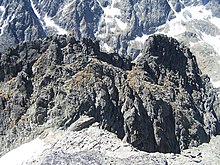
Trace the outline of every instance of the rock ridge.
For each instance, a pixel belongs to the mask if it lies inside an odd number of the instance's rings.
[[[25,42],[5,50],[0,56],[0,133],[1,155],[13,148],[36,137],[48,128],[61,129],[67,129],[83,115],[93,118],[92,122],[98,122],[100,128],[113,132],[120,138],[141,150],[151,152],[178,153],[182,150],[208,142],[212,136],[220,133],[220,122],[219,103],[217,94],[210,83],[208,76],[202,75],[197,65],[196,60],[188,48],[182,45],[172,38],[162,35],[152,35],[145,43],[145,47],[135,61],[124,58],[115,53],[109,54],[101,52],[98,41],[85,38],[79,41],[71,35],[56,35],[40,40]]]

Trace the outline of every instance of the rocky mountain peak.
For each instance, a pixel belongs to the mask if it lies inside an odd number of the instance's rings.
[[[153,82],[160,85],[164,85],[167,79],[172,82],[178,87],[182,87],[186,89],[191,93],[194,88],[198,90],[202,87],[201,80],[201,72],[198,67],[195,57],[187,47],[180,43],[176,40],[168,37],[164,35],[153,35],[148,38],[145,43],[145,47],[140,55],[135,60],[139,67],[143,68],[147,72],[149,73],[151,78]],[[175,80],[179,80],[178,82]]]
[[[211,136],[219,133],[219,104],[217,95],[206,76],[201,75],[197,66],[195,58],[187,48],[179,43],[174,39],[161,35],[152,35],[145,43],[142,55],[134,61],[122,57],[115,53],[109,54],[100,51],[100,47],[97,41],[89,39],[78,40],[71,35],[56,35],[40,40],[22,43],[5,51],[0,57],[0,122],[1,150],[2,154],[19,145],[36,137],[48,128],[68,130],[76,127],[76,121],[82,116],[88,116],[91,120],[86,124],[87,128],[94,122],[98,122],[98,127],[114,133],[120,138],[141,150],[153,152],[157,151],[166,153],[171,152],[178,153],[183,149],[198,145],[209,141]],[[83,126],[77,125],[77,129]]]
[[[220,31],[219,0],[163,0],[159,1],[143,0],[129,0],[124,1],[112,0],[96,0],[78,1],[61,0],[57,1],[45,0],[30,0],[20,1],[8,0],[6,1],[0,1],[0,52],[9,47],[20,42],[34,40],[38,38],[43,38],[55,34],[68,34],[74,32],[75,39],[90,38],[100,40],[100,45],[101,51],[105,52],[118,53],[124,56],[134,59],[140,54],[144,47],[144,41],[152,34],[164,34],[173,37],[186,44],[197,58],[198,64],[202,72],[209,75],[215,88],[219,88],[220,81],[220,75],[218,71],[220,67],[219,51],[220,49],[218,44]]]

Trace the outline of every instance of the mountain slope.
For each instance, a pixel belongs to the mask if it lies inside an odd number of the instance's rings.
[[[194,55],[197,57],[198,63],[202,71],[207,74],[212,78],[213,85],[217,88],[219,88],[220,75],[218,71],[220,68],[219,62],[220,60],[220,49],[219,45],[220,37],[220,19],[217,11],[219,11],[219,2],[213,0],[212,3],[209,3],[205,6],[186,6],[178,12],[176,12],[175,8],[171,3],[170,5],[173,10],[175,14],[175,18],[169,21],[164,25],[159,28],[157,33],[161,33],[177,38],[180,42],[184,42],[188,46],[189,46]]]
[[[135,0],[124,1],[112,0],[90,0],[84,1],[78,0],[72,1],[68,0],[44,1],[33,0],[17,1],[9,0],[7,1],[0,1],[0,9],[1,13],[0,26],[1,30],[0,43],[0,51],[16,43],[40,38],[54,34],[61,34],[74,33],[75,38],[79,39],[85,37],[100,40],[101,50],[107,52],[115,52],[120,54],[121,56],[130,57],[134,60],[141,52],[143,45],[149,34],[157,33],[162,33],[174,37],[191,48],[193,54],[197,57],[198,63],[203,73],[209,75],[213,83],[214,87],[219,88],[220,75],[219,71],[220,67],[219,44],[220,40],[219,36],[220,28],[220,9],[218,0],[165,0],[159,1],[141,0],[137,1]]]
[[[34,11],[31,7],[31,4],[29,0],[21,0],[14,2],[13,0],[9,0],[7,1],[0,1],[0,31],[1,29],[0,38],[1,38],[0,43],[0,51],[3,51],[5,47],[6,48],[22,41],[28,41],[40,38],[42,38],[46,37],[46,34],[41,23],[41,22],[34,13]]]
[[[179,43],[174,39],[161,35],[151,36],[146,42],[142,54],[135,62],[121,57],[117,54],[108,54],[101,52],[98,42],[87,39],[77,41],[72,35],[66,36],[55,36],[40,40],[22,43],[13,48],[8,49],[1,55],[0,66],[1,71],[0,78],[0,96],[1,152],[4,153],[17,146],[36,137],[48,128],[74,130],[79,128],[74,124],[83,115],[87,115],[93,119],[87,122],[87,126],[95,122],[99,122],[99,127],[114,133],[120,138],[141,150],[153,152],[157,151],[166,153],[171,152],[178,153],[183,149],[198,145],[209,141],[212,135],[219,134],[219,102],[215,91],[209,81],[208,77],[202,75],[197,65],[195,58],[187,47]]]

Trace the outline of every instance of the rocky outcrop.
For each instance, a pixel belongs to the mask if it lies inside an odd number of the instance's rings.
[[[220,144],[220,136],[213,137],[209,143],[205,143],[199,146],[184,150],[181,154],[177,154],[169,153],[165,154],[156,152],[157,153],[150,153],[142,152],[136,149],[129,144],[118,139],[116,135],[108,131],[97,128],[98,123],[94,123],[93,125],[80,131],[51,130],[52,129],[45,130],[41,136],[28,143],[22,145],[6,154],[0,158],[0,164],[18,164],[35,165],[54,164],[58,165],[65,164],[79,164],[86,165],[109,164],[113,164],[128,165],[132,164],[145,165],[146,163],[150,165],[172,165],[187,164],[196,165],[219,164],[220,160],[219,154]],[[16,155],[16,157],[12,156]],[[9,158],[13,157],[13,159]]]
[[[99,123],[99,127],[114,133],[121,139],[128,142],[140,150],[152,152],[158,151],[166,153],[171,152],[178,153],[183,149],[199,145],[210,140],[210,136],[219,134],[219,104],[216,93],[211,85],[207,76],[201,75],[195,59],[188,48],[180,44],[174,39],[161,35],[151,36],[145,43],[145,48],[135,62],[121,57],[117,54],[108,54],[101,52],[98,42],[88,39],[76,40],[72,35],[66,36],[54,36],[32,42],[25,42],[12,48],[7,49],[1,56],[0,67],[1,72],[0,77],[0,120],[1,152],[4,153],[18,145],[39,135],[47,128],[62,129],[67,129],[82,116],[91,117],[92,121],[86,127],[95,122]]]

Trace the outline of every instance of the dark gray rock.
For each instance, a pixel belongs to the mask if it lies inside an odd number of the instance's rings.
[[[91,125],[95,122],[95,118],[86,116],[81,116],[79,119],[70,125],[71,121],[71,120],[66,123],[66,125],[68,128],[68,130],[73,131],[79,131],[90,126]]]
[[[1,23],[0,28],[1,26],[0,45],[0,51],[1,53],[4,49],[24,41],[36,40],[37,39],[46,37],[46,32],[43,27],[41,22],[34,12],[35,11],[31,8],[31,4],[30,0],[19,0],[15,2],[14,0],[9,0],[7,1],[1,1],[0,4],[4,9],[2,14],[0,15],[1,19]]]
[[[84,39],[77,41],[71,36],[54,36],[38,41],[24,43],[9,49],[1,55],[0,67],[4,73],[0,80],[0,91],[1,95],[0,106],[5,108],[0,111],[0,121],[2,130],[0,144],[3,153],[37,136],[47,128],[62,129],[67,129],[84,115],[92,118],[92,122],[99,122],[99,127],[115,133],[121,139],[125,140],[140,150],[153,152],[157,151],[166,153],[171,152],[178,153],[182,150],[209,141],[211,136],[219,134],[219,104],[217,95],[209,81],[208,77],[202,76],[197,65],[196,60],[188,48],[180,44],[174,39],[161,35],[154,35],[147,40],[142,55],[134,62],[128,59],[123,58],[116,54],[108,54],[101,52],[97,42],[90,39]]]

